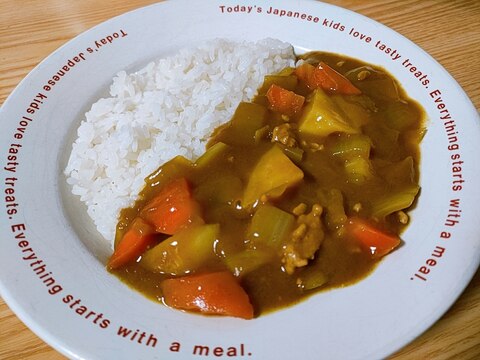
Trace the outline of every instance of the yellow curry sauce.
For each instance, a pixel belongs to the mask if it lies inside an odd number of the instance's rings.
[[[176,178],[185,178],[189,184],[193,197],[199,204],[203,220],[215,234],[210,242],[205,242],[207,249],[190,249],[185,245],[185,253],[194,252],[199,259],[177,273],[170,267],[165,271],[155,264],[155,256],[145,255],[132,263],[111,272],[148,297],[163,301],[161,283],[166,279],[187,274],[217,271],[227,269],[233,273],[247,293],[257,316],[295,303],[316,292],[352,284],[364,278],[373,270],[380,259],[360,246],[347,230],[350,219],[360,218],[389,234],[400,234],[409,222],[408,212],[418,195],[419,144],[423,135],[423,111],[416,102],[408,98],[395,79],[384,70],[358,60],[324,52],[313,52],[300,57],[313,65],[322,61],[346,77],[362,94],[346,95],[310,88],[296,76],[294,69],[286,69],[280,73],[267,77],[256,98],[250,103],[241,103],[231,121],[214,132],[204,155],[194,163],[178,156],[162,166],[146,180],[146,185],[135,205],[122,211],[117,229],[117,243],[143,208],[165,184]],[[265,93],[273,83],[306,98],[301,112],[287,115],[271,110]],[[169,235],[158,234],[156,244],[168,241]],[[286,184],[271,190],[262,178],[267,176],[269,184]],[[329,122],[326,130],[317,128],[319,120]]]

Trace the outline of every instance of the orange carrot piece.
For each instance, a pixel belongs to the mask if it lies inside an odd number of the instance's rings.
[[[308,63],[303,63],[295,69],[295,73],[300,81],[304,82],[307,86],[308,88],[312,89],[321,88],[322,84],[321,79],[316,77],[315,74],[315,66],[312,65]]]
[[[167,183],[151,201],[147,203],[140,213],[140,217],[155,227],[156,232],[171,235],[175,234],[179,230],[191,225],[192,223],[199,224],[203,223],[200,216],[199,207],[196,201],[192,197],[186,178],[179,178]]]
[[[204,314],[230,316],[246,319],[253,319],[253,307],[246,292],[240,285],[235,277],[228,271],[219,272],[184,276],[184,277],[168,279],[162,282],[161,287],[163,294],[165,303],[169,306],[178,309],[204,313]]]
[[[155,242],[155,232],[153,228],[143,220],[140,218],[136,218],[132,223],[113,253],[108,262],[107,267],[110,269],[116,269],[129,263],[135,260],[147,250],[147,248]]]
[[[323,62],[320,62],[317,67],[307,63],[304,63],[296,68],[295,72],[299,79],[305,83],[310,89],[322,88],[324,90],[335,93],[347,95],[356,95],[361,94],[361,91],[357,88],[345,77]]]
[[[273,83],[268,90],[266,95],[272,110],[286,115],[293,115],[297,113],[301,110],[305,100],[303,96],[299,95],[292,91],[287,90]]]
[[[316,68],[316,72],[317,76],[322,77],[323,75],[323,80],[322,84],[325,90],[329,90],[338,93],[348,95],[356,95],[361,94],[361,91],[357,88],[345,77],[323,62],[320,62]]]
[[[357,218],[353,218],[349,220],[347,227],[347,232],[351,234],[354,239],[359,242],[359,244],[375,258],[378,258],[384,256],[392,251],[400,245],[401,241],[397,235],[384,232],[378,229],[361,219]]]

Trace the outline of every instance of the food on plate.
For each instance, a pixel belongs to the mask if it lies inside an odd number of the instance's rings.
[[[138,192],[125,195],[129,203],[117,215],[114,251],[107,265],[108,270],[145,295],[176,309],[212,315],[232,316],[247,319],[293,304],[319,291],[353,284],[369,275],[384,256],[396,251],[403,244],[400,235],[409,222],[409,211],[414,205],[420,190],[419,175],[420,142],[424,133],[422,108],[408,97],[395,79],[385,70],[352,58],[324,52],[313,52],[294,58],[289,47],[270,39],[264,48],[275,47],[283,56],[277,54],[269,61],[262,54],[260,62],[250,59],[250,63],[268,65],[254,71],[263,74],[254,91],[235,103],[230,119],[217,122],[202,133],[199,151],[183,152],[183,144],[197,141],[199,135],[172,137],[174,151],[155,159],[149,158],[156,166],[150,164],[143,184],[137,184]],[[225,75],[224,68],[239,67],[243,60],[235,58],[238,63],[222,66],[220,59],[216,70],[217,80],[210,82],[213,88],[218,80],[226,86],[235,74]],[[200,95],[189,90],[195,101],[202,102]],[[230,95],[226,93],[219,108],[223,109]],[[143,99],[128,111],[135,111]],[[184,76],[196,68],[192,64]],[[125,167],[126,176],[133,173]],[[124,156],[128,158],[132,155],[128,150]],[[204,113],[195,112],[200,119]]]
[[[144,179],[161,164],[178,155],[194,160],[201,155],[213,130],[230,119],[239,103],[252,100],[265,75],[276,72],[294,64],[295,56],[291,45],[274,39],[265,39],[254,42],[238,42],[220,39],[203,42],[194,48],[183,48],[173,55],[162,58],[131,74],[121,71],[116,75],[110,88],[109,96],[96,101],[86,114],[77,131],[77,135],[64,173],[74,195],[78,195],[87,208],[88,213],[100,234],[113,243],[118,216],[121,209],[133,205],[144,184]]]

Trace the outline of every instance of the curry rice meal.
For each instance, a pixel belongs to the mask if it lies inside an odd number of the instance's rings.
[[[179,154],[194,160],[201,155],[212,132],[216,127],[228,121],[241,101],[248,101],[253,98],[265,75],[279,71],[284,67],[293,66],[295,58],[291,45],[272,39],[266,39],[254,43],[244,42],[240,43],[218,39],[201,44],[195,48],[182,49],[176,54],[148,64],[145,68],[128,75],[123,71],[117,74],[110,88],[110,97],[100,99],[92,105],[80,125],[65,172],[73,193],[85,204],[89,215],[104,238],[113,241],[120,210],[133,204],[144,184],[144,179],[161,164]]]
[[[136,74],[119,73],[111,89],[112,98],[99,100],[88,114],[80,129],[67,170],[70,182],[86,203],[99,231],[115,240],[114,251],[107,265],[108,270],[147,296],[173,308],[212,315],[225,315],[248,319],[297,302],[318,291],[352,284],[367,276],[383,257],[401,245],[400,234],[410,221],[408,213],[418,194],[419,144],[423,135],[423,111],[416,102],[408,98],[395,79],[384,70],[358,60],[324,52],[312,52],[296,58],[290,45],[274,40],[239,44],[219,40],[152,65]],[[97,213],[108,207],[109,198],[114,199],[115,212],[106,219],[96,219]],[[94,199],[104,186],[109,193]],[[109,161],[115,162],[116,170],[109,169]],[[185,112],[192,116],[185,126]],[[89,164],[88,177],[81,174]],[[101,158],[100,167],[91,167]]]

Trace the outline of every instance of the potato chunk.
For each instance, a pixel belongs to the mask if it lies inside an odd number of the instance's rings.
[[[342,132],[351,134],[358,133],[358,129],[355,128],[347,122],[346,118],[333,100],[321,89],[316,89],[313,94],[310,100],[304,109],[302,115],[299,120],[299,132],[303,135],[319,137],[325,137],[334,132]]]
[[[274,146],[264,154],[259,160],[255,166],[249,178],[247,186],[244,193],[243,202],[243,207],[249,207],[255,204],[263,196],[270,198],[274,198],[282,195],[286,189],[299,183],[303,178],[303,171],[295,165],[278,146]]]

